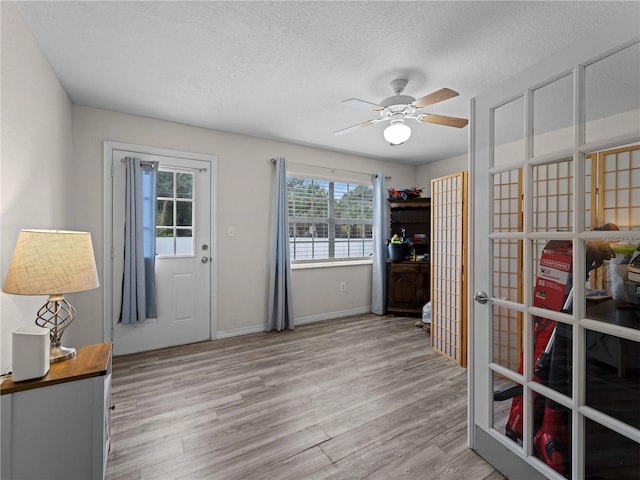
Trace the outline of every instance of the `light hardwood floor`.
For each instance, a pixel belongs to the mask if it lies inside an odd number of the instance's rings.
[[[497,480],[505,478],[466,446],[466,371],[430,349],[428,333],[414,326],[416,318],[361,316],[329,320],[297,327],[294,331],[262,333],[114,358],[113,367],[111,450],[107,466],[107,479],[184,479],[241,480],[274,479],[381,479]]]

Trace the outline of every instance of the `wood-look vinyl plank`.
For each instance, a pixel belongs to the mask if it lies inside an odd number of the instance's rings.
[[[443,431],[439,424],[444,423],[444,419],[454,413],[449,409],[430,410],[423,405],[424,400],[420,399],[410,403],[406,403],[396,410],[383,415],[377,415],[377,412],[373,411],[369,420],[345,431],[341,434],[332,438],[321,446],[325,452],[333,461],[337,461],[362,449],[368,448],[375,443],[384,443],[392,440],[397,436],[415,442],[429,439]],[[323,424],[319,425],[324,428]]]
[[[394,388],[387,388],[387,393],[377,387],[369,389],[373,392],[379,393],[379,395],[371,395],[370,399],[355,404],[354,408],[346,410],[330,422],[325,422],[321,425],[331,437],[335,437],[349,429],[354,428],[363,423],[362,421],[378,417],[415,401],[428,396],[430,405],[439,404],[449,406],[452,397],[458,397],[458,391],[445,392],[445,386],[426,375],[424,378],[414,379],[410,382],[393,384]]]
[[[397,480],[426,479],[430,478],[431,473],[439,467],[449,462],[450,458],[446,456],[439,447],[433,444],[425,444],[412,449],[406,450],[397,458],[369,475],[366,480],[387,480],[392,479]]]
[[[319,427],[316,426],[280,437],[274,438],[267,435],[251,440],[238,448],[234,446],[218,451],[200,450],[186,454],[182,457],[173,461],[166,461],[142,470],[142,480],[173,478],[178,479],[222,479],[226,480],[241,479],[249,472],[260,469],[263,465],[292,456],[313,447],[326,440],[326,435]]]
[[[223,402],[227,403],[234,400],[238,400],[239,396],[236,397],[212,398],[206,401],[199,401],[189,405],[187,402],[179,404],[169,410],[156,407],[153,411],[147,410],[142,411],[139,415],[133,415],[128,417],[128,421],[119,421],[113,424],[113,429],[116,433],[132,437],[138,434],[149,431],[163,428],[187,421],[191,418],[195,418],[211,422],[217,420],[217,416],[215,408]]]
[[[222,446],[246,443],[247,441],[267,434],[276,437],[284,433],[291,433],[318,425],[318,418],[325,418],[331,415],[340,406],[327,404],[312,409],[300,410],[283,410],[279,415],[271,415],[267,410],[259,417],[247,418],[245,422],[239,419],[233,422],[220,422],[210,428],[186,435],[182,438],[185,453],[206,448],[212,451]]]
[[[159,422],[156,424],[148,424],[139,429],[134,425],[122,432],[116,429],[111,433],[119,440],[116,444],[116,448],[127,449],[154,443],[159,442],[167,441],[173,438],[182,438],[184,435],[197,432],[208,428],[218,422],[215,410],[202,415],[191,415],[181,418],[177,418],[172,422]]]
[[[428,334],[414,326],[415,318],[362,315],[299,326],[295,331],[260,333],[113,358],[112,445],[107,467],[107,480],[180,479],[217,480],[301,480],[386,478],[391,479],[455,479],[502,480],[502,476],[466,447],[466,371],[430,349]]]
[[[301,452],[291,457],[281,460],[277,460],[273,462],[262,466],[254,471],[246,472],[242,480],[297,480],[331,465],[331,461],[318,446]]]
[[[484,478],[494,471],[493,467],[485,463],[479,462],[482,458],[476,453],[468,448],[463,452],[450,461],[430,471],[430,476],[424,480],[438,480],[444,478],[453,478],[461,480],[474,480]]]
[[[140,478],[141,474],[141,469],[159,462],[177,457],[183,454],[182,443],[179,438],[172,438],[165,442],[158,441],[150,443],[145,443],[141,445],[127,446],[117,444],[119,435],[114,435],[114,442],[107,467],[106,477],[110,479],[119,479],[129,478],[129,475],[135,474],[133,478]]]

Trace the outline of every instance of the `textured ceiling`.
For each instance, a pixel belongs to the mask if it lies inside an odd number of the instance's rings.
[[[15,2],[73,103],[215,129],[416,165],[465,153],[469,127],[461,129],[408,121],[414,134],[404,145],[391,147],[381,136],[386,123],[369,126],[340,137],[334,131],[377,117],[376,113],[340,104],[342,100],[354,97],[376,103],[393,94],[388,83],[396,77],[410,80],[403,94],[418,98],[446,86],[460,92],[460,96],[422,110],[431,113],[468,118],[470,98],[594,32],[621,24],[640,26],[640,2],[576,2],[333,1],[196,1],[129,1]]]

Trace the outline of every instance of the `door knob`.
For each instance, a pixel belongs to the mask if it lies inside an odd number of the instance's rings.
[[[489,298],[485,291],[479,291],[475,294],[474,299],[475,301],[481,304],[485,304],[488,302]]]
[[[201,259],[202,263],[208,263],[209,259],[209,257],[205,256],[204,255]]]

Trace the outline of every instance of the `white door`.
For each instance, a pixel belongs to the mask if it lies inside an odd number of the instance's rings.
[[[640,42],[629,33],[607,38],[592,39],[547,61],[473,100],[472,108],[471,205],[471,292],[476,293],[476,301],[470,299],[471,375],[470,444],[509,479],[640,479],[640,408],[638,383],[640,379],[640,284],[625,280],[627,308],[620,308],[621,300],[605,296],[613,292],[608,255],[619,242],[640,246],[640,151],[628,146],[640,143]],[[603,163],[594,163],[595,152],[626,152],[619,157],[603,154]],[[615,223],[619,231],[593,231],[607,223]],[[604,260],[602,268],[592,270],[597,258]],[[565,301],[573,293],[573,303]]]
[[[113,332],[114,354],[119,355],[202,341],[212,338],[212,265],[214,248],[211,244],[212,236],[211,193],[213,162],[209,160],[186,158],[174,155],[112,148],[112,239],[113,253],[111,262],[112,280],[112,294],[111,315]],[[157,318],[149,319],[141,325],[132,326],[119,323],[123,263],[125,166],[122,160],[127,156],[139,158],[143,161],[159,161],[157,199],[156,254]]]

